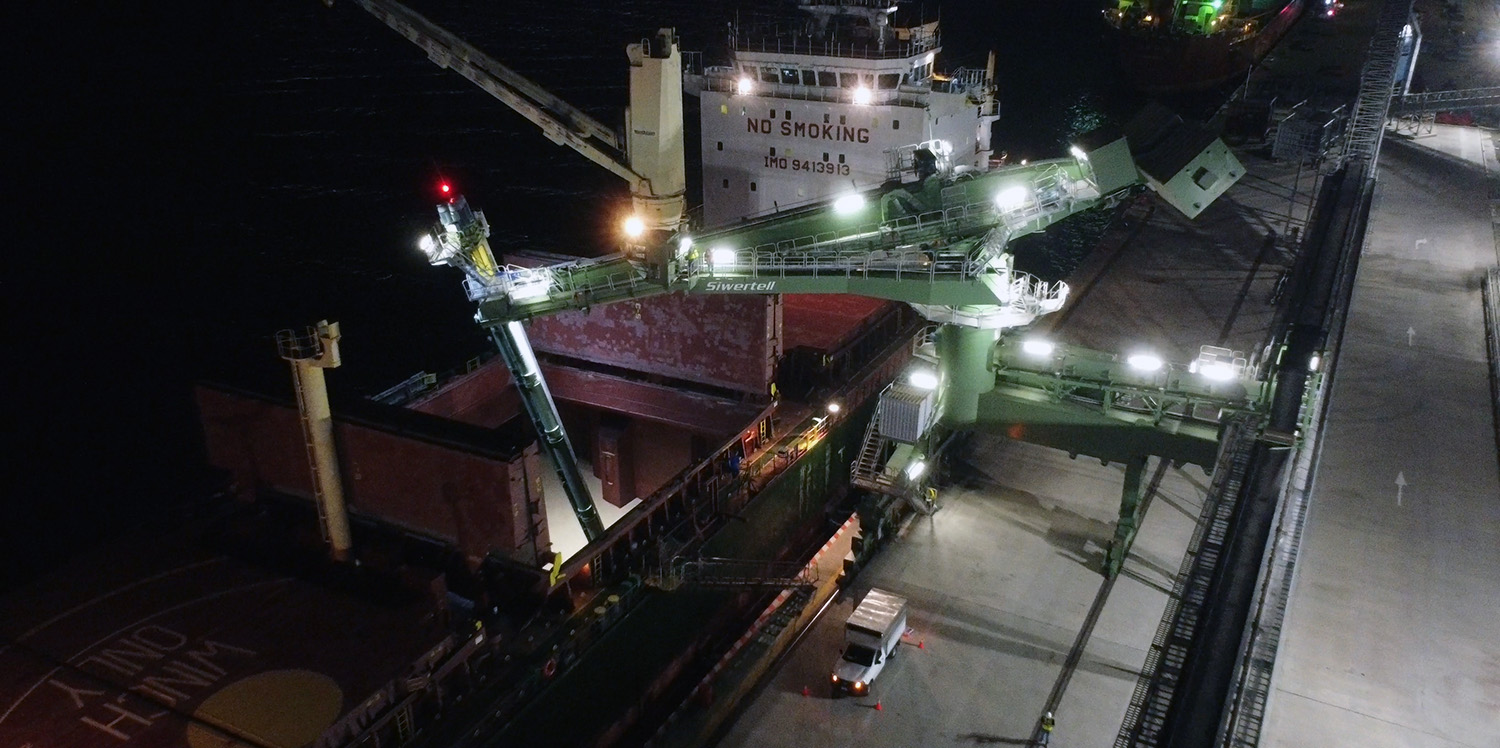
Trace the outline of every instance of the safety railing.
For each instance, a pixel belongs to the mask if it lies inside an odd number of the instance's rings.
[[[1493,107],[1500,106],[1500,87],[1481,88],[1425,92],[1393,97],[1390,106],[1390,115],[1407,115],[1470,107]]]
[[[744,247],[734,247],[734,231],[699,239],[703,245],[713,247],[705,257],[683,261],[673,283],[688,284],[702,279],[751,280],[782,278],[886,278],[899,280],[964,281],[1010,269],[1001,260],[1013,235],[1051,215],[1068,213],[1092,186],[1087,182],[1073,183],[1061,166],[1051,165],[1032,175],[1024,184],[1012,185],[1026,194],[1013,204],[999,206],[995,200],[979,200],[877,223],[871,222]],[[471,302],[505,298],[514,303],[618,295],[648,283],[646,267],[623,254],[536,268],[507,266],[490,277],[471,271],[463,284]],[[1045,284],[1025,274],[1013,274],[1006,313],[1025,311],[1034,314],[1055,310],[1066,294],[1065,284]],[[945,200],[958,200],[967,194],[957,184],[945,190]]]
[[[519,301],[566,296],[579,292],[611,291],[635,288],[646,280],[645,270],[619,255],[612,255],[602,258],[558,265],[531,268],[508,265],[492,277],[478,277],[470,275],[464,279],[464,288],[470,301],[482,301],[506,297],[514,301]]]
[[[303,333],[290,329],[284,329],[277,332],[275,338],[279,357],[291,361],[316,359],[322,355],[323,347],[317,328],[307,327]]]
[[[663,586],[670,589],[682,586],[732,588],[760,587],[777,588],[814,585],[818,581],[817,568],[800,563],[745,559],[714,558],[674,559],[662,575]]]
[[[1026,273],[1006,270],[1013,277],[1003,287],[998,303],[984,306],[961,307],[913,305],[929,321],[988,329],[1000,329],[1024,325],[1038,317],[1059,310],[1066,300],[1070,288],[1063,282],[1048,283]]]
[[[861,59],[899,59],[914,56],[936,50],[940,45],[940,34],[913,34],[910,41],[881,43],[877,40],[816,40],[789,30],[769,30],[736,34],[731,40],[732,52],[766,53]]]
[[[855,89],[839,87],[817,86],[771,82],[758,78],[752,78],[750,91],[753,95],[795,100],[852,103]],[[927,105],[931,88],[921,84],[902,84],[898,89],[867,89],[871,97],[869,105],[877,105],[915,107],[923,107]],[[740,73],[733,67],[716,66],[706,69],[703,84],[703,89],[720,93],[739,94]]]
[[[951,161],[952,146],[947,140],[935,139],[901,146],[886,151],[887,179],[896,179],[913,172],[916,152],[920,150],[927,150],[936,157],[937,174],[946,178],[951,178],[953,171]]]

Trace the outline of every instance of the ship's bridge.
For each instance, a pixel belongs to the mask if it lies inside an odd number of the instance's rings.
[[[745,53],[762,53],[844,58],[855,60],[909,60],[937,50],[940,41],[936,21],[903,18],[892,0],[805,0],[798,6],[803,15],[796,20],[733,25],[730,41],[731,50],[738,58]]]

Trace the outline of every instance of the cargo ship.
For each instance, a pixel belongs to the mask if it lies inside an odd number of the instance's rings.
[[[322,428],[337,450],[332,474],[309,465],[311,436],[296,399],[205,383],[195,393],[208,462],[226,475],[226,500],[182,528],[150,528],[0,600],[0,744],[8,746],[318,746],[509,744],[639,744],[778,591],[683,588],[663,579],[668,561],[698,554],[800,565],[846,517],[826,513],[849,491],[849,469],[875,397],[909,359],[920,320],[906,305],[857,297],[752,296],[649,299],[539,320],[529,327],[533,348],[565,421],[608,532],[593,543],[584,537],[530,431],[509,372],[499,359],[475,358],[460,372],[419,374],[369,399],[342,395],[336,374]],[[745,200],[705,191],[710,212],[720,223],[888,179],[888,159],[926,140],[952,169],[986,166],[993,89],[984,70],[946,78],[935,71],[936,25],[886,26],[892,2],[842,2],[825,18],[827,53],[791,45],[776,53],[776,35],[744,29],[728,91],[705,76],[704,109],[734,106],[734,124],[704,130],[718,147],[704,156],[710,180],[751,155],[759,172],[738,183]],[[325,560],[320,474],[340,484],[353,536],[347,562]],[[757,66],[755,90],[740,93],[739,76]],[[939,125],[923,106],[929,99],[949,108]],[[574,710],[579,689],[589,692],[590,710]],[[306,349],[321,361],[329,346],[317,342]],[[767,166],[755,151],[787,159]]]
[[[1308,0],[1119,0],[1117,7],[1103,11],[1106,22],[1119,31],[1121,67],[1130,84],[1142,92],[1155,95],[1206,91],[1242,77],[1276,45],[1303,13]]]

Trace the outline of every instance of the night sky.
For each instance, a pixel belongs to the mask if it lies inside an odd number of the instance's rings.
[[[204,497],[211,477],[204,467],[189,386],[202,377],[284,392],[288,376],[270,341],[275,330],[331,317],[345,327],[345,367],[330,376],[330,386],[348,393],[373,393],[415,372],[454,368],[486,346],[452,270],[429,268],[410,246],[431,220],[431,187],[440,173],[453,179],[497,227],[496,249],[530,248],[586,255],[608,252],[611,207],[625,198],[624,186],[577,155],[550,144],[520,119],[455,75],[434,67],[417,49],[350,4],[328,10],[315,0],[173,2],[9,4],[3,16],[8,57],[7,156],[10,271],[3,275],[10,354],[4,370],[10,401],[0,590],[26,579],[134,525],[175,516],[178,505]],[[989,48],[999,51],[1002,117],[995,149],[1039,158],[1060,153],[1067,138],[1134,106],[1114,78],[1095,1],[952,0],[942,4],[946,67],[981,66]],[[723,24],[766,4],[651,0],[628,2],[430,0],[412,5],[606,123],[616,123],[625,99],[624,46],[663,25],[678,25],[686,49],[721,53]]]

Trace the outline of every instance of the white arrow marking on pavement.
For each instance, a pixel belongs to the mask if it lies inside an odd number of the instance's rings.
[[[1409,327],[1407,331],[1408,345],[1410,348],[1414,343],[1415,331],[1413,327]]]
[[[1397,488],[1397,502],[1398,506],[1402,506],[1402,500],[1404,489],[1408,484],[1404,476],[1404,471],[1399,471],[1395,481]]]
[[[1416,239],[1414,245],[1414,251],[1420,251],[1421,246],[1429,241],[1427,238]]]

